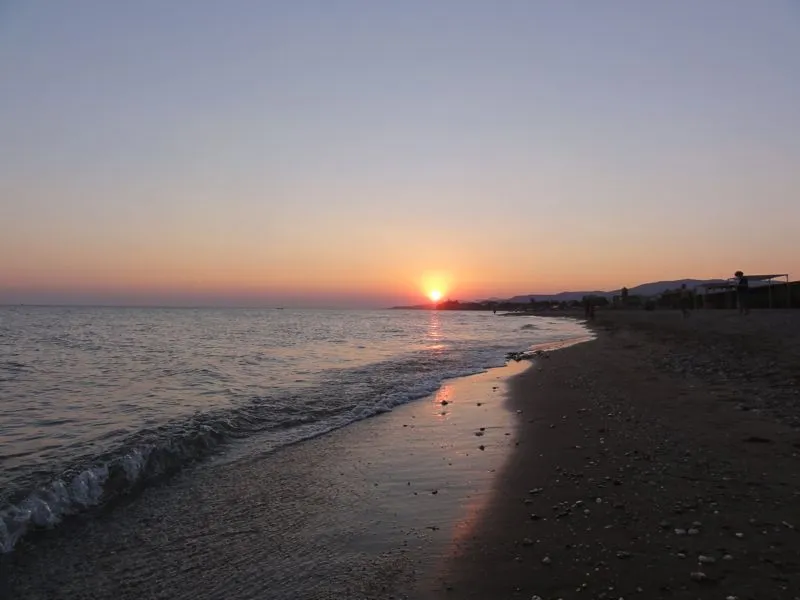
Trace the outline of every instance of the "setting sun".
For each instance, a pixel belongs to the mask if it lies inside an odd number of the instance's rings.
[[[428,295],[430,299],[434,302],[438,302],[442,297],[442,292],[438,290],[431,290]]]

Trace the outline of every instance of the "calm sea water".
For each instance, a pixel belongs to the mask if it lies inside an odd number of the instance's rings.
[[[585,335],[585,330],[575,322],[557,319],[500,317],[488,313],[408,311],[353,311],[0,307],[0,551],[8,552],[29,528],[56,525],[63,517],[130,492],[193,461],[227,450],[243,439],[267,451],[339,428],[435,391],[444,380],[504,364],[506,352]]]

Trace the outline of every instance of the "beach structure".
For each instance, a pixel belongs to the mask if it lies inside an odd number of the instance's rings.
[[[763,287],[767,287],[768,291],[768,308],[775,308],[773,289],[776,286],[785,286],[786,298],[782,306],[787,308],[791,307],[791,295],[789,274],[778,274],[746,275],[752,289],[757,289]],[[702,307],[709,307],[708,296],[721,293],[735,292],[737,288],[737,281],[732,278],[724,281],[701,284],[697,287],[702,291],[703,300]]]

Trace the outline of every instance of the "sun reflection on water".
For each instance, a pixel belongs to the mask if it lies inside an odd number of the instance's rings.
[[[441,314],[431,311],[427,329],[427,338],[432,341],[437,341],[441,340],[443,336],[441,318]]]

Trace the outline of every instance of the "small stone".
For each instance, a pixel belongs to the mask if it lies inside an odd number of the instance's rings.
[[[722,559],[728,561],[733,560],[733,556],[729,554],[725,554]]]
[[[481,451],[485,450],[485,446],[484,445],[480,445],[479,448]]]
[[[681,528],[676,528],[674,531],[675,535],[682,536],[687,534],[686,530]]]
[[[690,573],[690,576],[692,580],[698,582],[702,582],[707,581],[708,578],[706,574],[702,572],[698,571],[699,572],[694,572]]]
[[[602,503],[602,499],[598,497],[595,501],[597,504],[601,504]]]
[[[627,551],[617,551],[616,554],[617,558],[622,559],[626,559],[631,557],[631,553]]]
[[[688,535],[697,535],[700,533],[699,529],[695,528],[691,528],[687,531]]]
[[[534,543],[532,539],[528,538],[524,538],[522,541],[522,545],[525,546],[532,546]]]
[[[701,564],[712,564],[716,562],[716,559],[713,557],[702,555],[701,554],[698,558],[698,562]]]
[[[744,536],[744,534],[740,532],[736,532],[738,533],[735,533],[735,537],[742,539]]]
[[[542,564],[547,565],[551,564],[552,561],[549,556],[546,556],[541,560]]]

